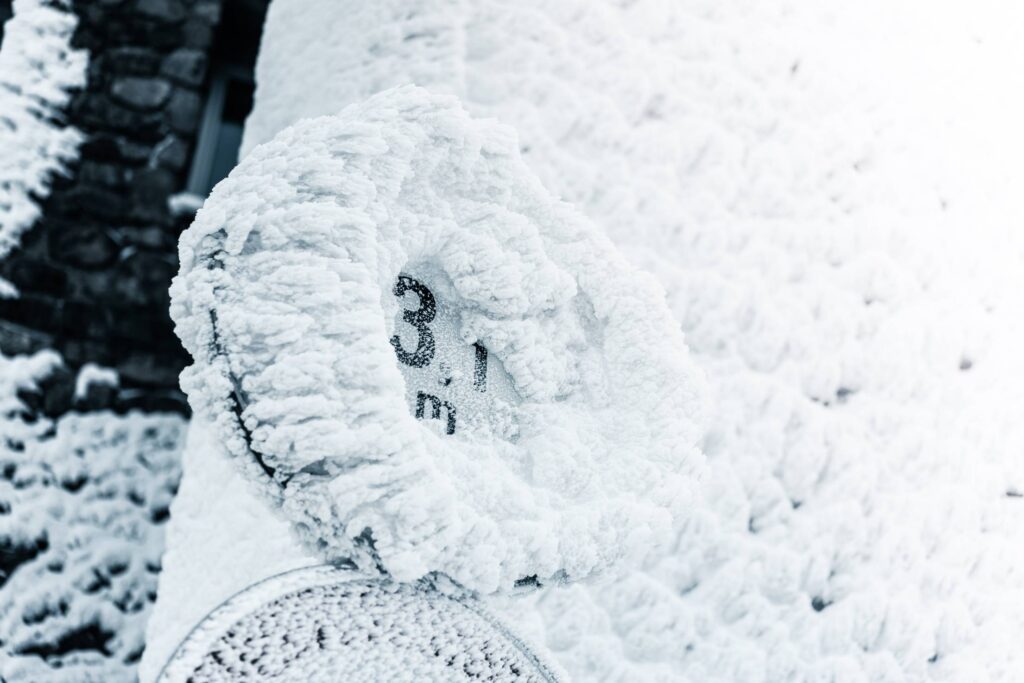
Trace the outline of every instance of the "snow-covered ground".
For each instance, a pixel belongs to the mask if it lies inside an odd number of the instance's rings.
[[[31,357],[0,359],[0,569],[0,681],[41,683],[110,683],[133,680],[144,645],[144,629],[154,600],[163,547],[163,527],[178,484],[186,424],[180,416],[108,413],[72,414],[53,421],[26,408],[60,362],[54,352],[43,352]],[[81,384],[97,374],[85,372]]]

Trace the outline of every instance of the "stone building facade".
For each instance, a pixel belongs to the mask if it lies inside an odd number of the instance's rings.
[[[26,681],[131,683],[144,647],[144,628],[159,585],[164,528],[178,484],[188,409],[177,378],[188,359],[175,336],[168,312],[168,286],[177,269],[177,238],[212,185],[231,169],[251,97],[253,69],[266,0],[44,0],[14,7],[27,13],[47,4],[77,16],[70,46],[89,53],[84,87],[74,91],[67,106],[43,119],[81,132],[77,158],[50,181],[47,196],[32,196],[40,217],[22,231],[14,249],[0,260],[0,276],[18,291],[0,291],[0,681]],[[16,129],[9,137],[30,156],[40,152],[35,141]],[[11,3],[0,0],[0,22],[10,17]],[[42,38],[31,33],[27,37],[38,50]],[[108,370],[79,373],[92,364]],[[88,376],[105,378],[92,384],[81,380]]]
[[[18,288],[19,297],[0,300],[0,351],[9,356],[50,348],[60,352],[65,364],[36,395],[23,398],[52,418],[73,408],[188,412],[177,378],[187,361],[168,316],[168,286],[177,269],[177,238],[193,217],[195,205],[216,178],[195,181],[196,154],[218,145],[218,119],[224,112],[223,96],[216,111],[211,112],[209,95],[226,64],[244,82],[252,70],[265,3],[260,0],[106,0],[71,3],[79,21],[71,45],[89,51],[87,85],[73,96],[64,121],[85,134],[79,157],[66,176],[54,178],[49,196],[41,203],[42,217],[21,238],[20,246],[0,263],[0,275]],[[96,391],[76,401],[72,388],[75,371],[88,363],[116,370],[120,381],[116,391]],[[192,201],[181,201],[181,192],[192,189]],[[228,112],[238,120],[247,112]]]

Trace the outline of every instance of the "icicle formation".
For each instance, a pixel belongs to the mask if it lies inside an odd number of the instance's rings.
[[[665,540],[686,514],[704,457],[696,449],[701,382],[654,280],[628,266],[604,237],[568,206],[552,199],[520,160],[514,132],[492,121],[473,121],[454,99],[403,86],[332,116],[301,122],[252,152],[214,192],[180,242],[181,272],[172,287],[172,315],[195,362],[181,378],[195,409],[213,418],[230,450],[295,523],[304,542],[327,558],[351,557],[365,567],[375,562],[402,581],[441,571],[468,587],[485,592],[511,588],[518,580],[582,579]],[[430,286],[458,315],[461,339],[485,347],[509,374],[517,396],[514,434],[471,429],[452,437],[414,419],[393,344],[403,308],[399,275],[427,272]]]
[[[76,129],[59,125],[61,109],[68,103],[70,90],[85,85],[88,57],[86,51],[71,49],[70,40],[77,23],[75,15],[67,10],[68,1],[14,0],[14,17],[6,23],[0,59],[0,199],[0,258],[17,245],[21,233],[32,225],[40,214],[35,198],[47,196],[50,178],[55,174],[63,172],[65,165],[76,157],[82,136]]]

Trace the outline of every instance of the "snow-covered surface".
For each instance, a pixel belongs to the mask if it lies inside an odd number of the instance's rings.
[[[544,589],[528,600],[491,599],[522,630],[536,634],[576,680],[867,680],[1024,680],[1024,576],[1022,399],[1021,208],[1016,201],[1024,115],[1018,38],[1021,8],[998,2],[680,2],[357,3],[322,0],[278,0],[271,5],[259,64],[256,104],[245,134],[247,151],[303,116],[330,114],[385,87],[412,81],[459,96],[473,115],[494,115],[517,129],[524,158],[548,189],[572,201],[663,283],[695,359],[709,377],[716,399],[703,443],[711,471],[697,515],[681,527],[676,546],[647,556],[644,568],[613,584]],[[205,477],[201,466],[186,471],[186,479]]]
[[[172,195],[167,199],[168,209],[172,215],[177,216],[193,214],[201,207],[206,198],[195,193],[187,192],[181,192]]]
[[[703,461],[696,450],[702,383],[654,280],[630,267],[591,223],[548,195],[520,161],[515,135],[505,126],[469,118],[455,100],[408,86],[380,94],[339,114],[298,124],[254,151],[216,188],[181,241],[181,273],[172,286],[172,315],[184,344],[196,360],[181,379],[196,411],[209,417],[242,467],[298,526],[300,538],[327,560],[349,558],[407,581],[439,570],[474,591],[510,590],[522,578],[580,580],[663,543],[686,515]],[[396,350],[396,316],[410,305],[394,295],[403,272],[413,272],[458,313],[461,338],[484,345],[511,377],[519,403],[502,402],[502,420],[463,421],[451,438],[408,410]],[[401,314],[427,338],[436,313],[433,297],[424,290],[417,305],[427,319]],[[367,557],[366,530],[372,535],[372,557]]]
[[[159,583],[159,597],[146,631],[146,648],[139,666],[139,679],[144,683],[152,683],[178,646],[195,626],[219,605],[250,586],[269,577],[320,562],[303,550],[286,521],[271,508],[242,475],[212,428],[198,415],[190,422],[181,467],[197,476],[182,477],[181,487],[172,504]]]
[[[130,683],[144,646],[143,632],[155,594],[163,547],[163,524],[179,478],[179,455],[184,440],[185,422],[179,416],[96,413],[66,416],[56,421],[28,418],[18,392],[32,392],[61,362],[56,353],[42,352],[32,357],[0,358],[0,572],[0,679],[14,683]]]
[[[50,178],[63,172],[67,163],[76,158],[83,135],[74,128],[63,125],[63,107],[68,103],[70,90],[85,85],[88,56],[87,51],[71,49],[70,41],[78,19],[69,9],[70,0],[13,0],[14,16],[5,24],[0,55],[0,258],[17,246],[21,233],[30,227],[40,215],[37,199],[48,194]]]
[[[436,582],[399,583],[361,574],[352,568],[318,566],[295,570],[263,580],[227,601],[194,629],[159,676],[161,683],[265,680],[305,682],[452,681],[469,680],[555,682],[555,675],[545,663],[540,662],[525,643],[485,610],[471,594]]]

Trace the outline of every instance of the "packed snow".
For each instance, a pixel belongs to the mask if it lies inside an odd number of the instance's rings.
[[[299,123],[251,153],[213,193],[181,241],[181,273],[172,286],[172,314],[184,344],[196,360],[181,380],[195,409],[213,422],[243,469],[294,522],[305,545],[328,560],[348,558],[406,581],[440,571],[469,588],[487,593],[521,583],[584,579],[664,542],[687,514],[703,462],[697,449],[702,383],[654,280],[630,267],[590,223],[546,193],[520,160],[515,133],[493,121],[473,120],[454,100],[409,87],[382,93],[335,116]],[[506,371],[519,401],[500,403],[506,419],[457,422],[456,407],[431,395],[437,430],[422,405],[410,412],[399,364],[419,366],[436,350],[431,327],[437,313],[435,296],[404,272],[415,272],[457,316],[467,359],[479,343],[494,358],[493,378]],[[397,332],[400,312],[426,346],[408,345]],[[468,387],[471,378],[443,378]],[[411,286],[418,296],[399,298]]]
[[[55,352],[42,352],[33,356],[0,359],[0,493],[0,680],[40,683],[127,683],[136,679],[136,669],[144,647],[144,630],[155,598],[163,548],[163,527],[179,478],[179,457],[187,424],[179,416],[99,413],[69,414],[55,421],[34,414],[24,403],[62,364]],[[89,372],[77,383],[83,387],[97,378]]]
[[[295,570],[266,579],[236,595],[198,624],[161,673],[160,683],[186,680],[202,683],[245,680],[332,682],[513,680],[552,683],[557,679],[547,664],[540,662],[523,642],[483,609],[472,595],[445,582],[423,581],[415,584],[390,582],[349,568],[319,566]]]
[[[1024,578],[1022,393],[1021,209],[1010,190],[1020,183],[1022,72],[1015,65],[1019,10],[1000,3],[826,2],[584,2],[374,3],[280,0],[271,5],[257,73],[257,97],[244,142],[247,151],[303,117],[332,114],[385,88],[412,82],[458,96],[473,116],[494,116],[516,128],[525,161],[550,191],[572,202],[663,284],[695,360],[710,380],[713,402],[702,444],[710,469],[697,510],[680,525],[675,545],[646,554],[643,568],[607,585],[548,586],[525,598],[492,597],[490,604],[538,642],[577,680],[801,681],[1024,680]],[[159,604],[155,621],[181,630],[174,615]],[[185,479],[205,476],[200,462]]]
[[[0,51],[0,194],[0,258],[17,246],[21,233],[31,227],[40,215],[38,199],[47,195],[51,178],[63,172],[67,164],[77,157],[83,134],[62,122],[63,111],[72,90],[85,84],[88,55],[86,51],[71,48],[70,41],[78,19],[69,9],[69,0],[13,0],[13,18],[5,23]],[[16,295],[9,283],[4,282],[5,296]]]

